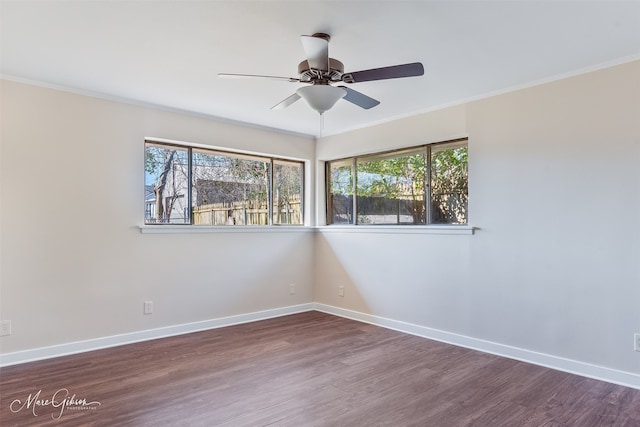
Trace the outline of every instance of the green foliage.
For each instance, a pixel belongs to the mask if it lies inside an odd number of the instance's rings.
[[[163,161],[166,156],[163,152],[168,151],[161,148],[150,146],[152,147],[146,147],[145,152],[145,172],[154,175],[158,174],[162,167]]]
[[[351,169],[351,165],[345,166],[336,167],[331,169],[331,178],[330,182],[331,188],[331,192],[334,194],[338,194],[346,196],[349,196],[353,194],[353,175]]]
[[[435,191],[455,191],[466,190],[468,185],[468,170],[467,166],[468,158],[468,147],[459,147],[459,148],[444,150],[434,154],[432,157],[432,185]]]
[[[357,163],[357,186],[359,223],[367,223],[371,221],[370,215],[396,215],[395,221],[405,223],[407,214],[414,224],[425,224],[425,214],[426,210],[425,201],[426,175],[427,163],[423,152]]]
[[[433,146],[429,151],[407,153],[382,158],[373,156],[358,158],[356,169],[358,218],[360,223],[375,222],[375,218],[386,223],[395,215],[397,222],[411,221],[415,224],[434,223],[465,223],[468,195],[468,174],[467,170],[468,150],[466,146],[459,147]],[[333,220],[347,218],[352,208],[353,182],[352,164],[347,161],[341,161],[335,165],[331,165],[330,190]],[[431,218],[427,222],[427,198],[430,198]],[[432,153],[429,160],[426,156],[427,152]],[[431,187],[428,192],[427,182]]]
[[[346,164],[338,163],[330,163],[329,198],[329,202],[331,207],[330,218],[331,223],[352,223],[353,217],[353,182],[354,175],[352,171],[352,162]]]
[[[302,186],[302,168],[300,164],[274,163],[274,179],[273,179],[275,195],[280,198],[279,202],[283,202],[291,197],[299,198]]]
[[[379,196],[393,199],[405,197],[409,195],[424,194],[425,185],[426,167],[425,156],[421,153],[411,155],[396,157],[381,160],[359,163],[357,167],[358,187],[357,191],[359,196]]]
[[[468,147],[464,146],[436,152],[432,156],[431,186],[432,198],[432,223],[449,223],[454,224],[467,222],[468,189]]]

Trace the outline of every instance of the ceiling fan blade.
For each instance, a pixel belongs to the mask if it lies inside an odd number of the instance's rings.
[[[301,38],[304,50],[306,54],[308,63],[310,68],[325,71],[329,71],[329,64],[328,41],[324,38],[303,35]]]
[[[222,73],[218,73],[218,77],[223,78],[256,78],[271,79],[287,81],[292,82],[299,82],[300,80],[296,78],[288,77],[272,76],[262,75],[240,74]]]
[[[374,107],[381,103],[379,101],[352,89],[344,86],[337,86],[346,90],[346,94],[343,99],[352,103],[364,109],[369,109]]]
[[[297,100],[301,98],[296,92],[279,103],[270,108],[273,110],[280,110],[285,108],[296,102]]]
[[[424,74],[424,68],[422,64],[418,62],[412,63],[385,67],[342,74],[342,81],[346,83],[355,83],[367,81],[390,79],[407,77],[420,76]]]

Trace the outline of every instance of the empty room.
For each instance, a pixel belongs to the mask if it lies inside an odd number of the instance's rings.
[[[0,0],[0,426],[581,426],[640,426],[640,1],[22,1]]]

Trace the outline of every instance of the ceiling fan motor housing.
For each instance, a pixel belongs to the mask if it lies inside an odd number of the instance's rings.
[[[300,80],[304,82],[311,82],[316,80],[340,81],[344,70],[344,66],[342,62],[333,58],[329,58],[329,71],[316,70],[316,69],[311,69],[306,59],[298,64],[298,72],[300,76]]]

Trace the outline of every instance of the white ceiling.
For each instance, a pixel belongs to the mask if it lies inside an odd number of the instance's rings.
[[[331,34],[330,55],[345,64],[345,72],[418,61],[425,65],[425,76],[355,84],[350,87],[381,101],[381,105],[365,111],[343,100],[324,115],[323,135],[333,134],[534,83],[603,66],[640,58],[640,1],[180,1],[1,1],[1,73],[4,78],[28,81],[181,110],[314,136],[320,134],[320,116],[301,100],[285,110],[273,111],[269,108],[294,92],[301,84],[271,80],[221,79],[216,76],[219,72],[256,74],[297,77],[297,64],[305,58],[299,36],[323,32]]]

